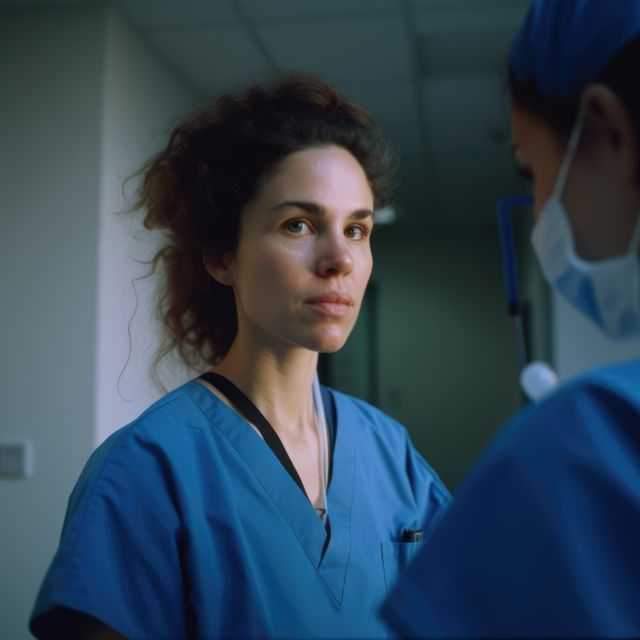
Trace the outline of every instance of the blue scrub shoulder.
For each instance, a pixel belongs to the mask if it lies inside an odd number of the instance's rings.
[[[626,431],[631,438],[638,438],[640,434],[635,426],[640,418],[640,359],[635,359],[592,370],[567,381],[540,403],[530,405],[517,414],[499,434],[489,452],[496,456],[504,452],[516,453],[543,449],[551,445],[556,449],[563,445],[572,448],[576,446],[576,437],[590,436],[597,440],[587,440],[590,446],[602,436],[623,435]]]
[[[105,468],[111,464],[125,464],[125,473],[136,475],[135,459],[141,457],[158,457],[161,451],[165,456],[174,457],[180,455],[180,447],[175,446],[182,441],[183,446],[191,437],[190,428],[207,428],[208,424],[206,420],[195,408],[189,397],[188,393],[191,383],[187,383],[158,400],[150,406],[136,419],[112,433],[103,443],[96,448],[89,458],[70,497],[65,523],[81,504],[81,499],[99,483],[103,477]]]
[[[416,501],[420,502],[428,498],[434,503],[434,511],[438,512],[436,517],[431,518],[428,523],[423,522],[421,526],[430,529],[444,512],[451,500],[451,495],[435,470],[415,448],[406,427],[395,419],[376,407],[360,399],[332,390],[333,395],[349,404],[358,418],[352,421],[358,431],[361,449],[365,451],[375,450],[385,456],[391,456],[386,470],[394,482],[407,484],[414,496]]]
[[[640,455],[640,358],[593,370],[569,380],[539,403],[529,405],[516,414],[497,435],[466,478],[456,495],[454,510],[466,509],[466,494],[472,495],[493,483],[494,498],[510,488],[498,482],[500,477],[535,486],[539,496],[544,496],[547,491],[559,500],[569,499],[575,485],[568,487],[565,495],[559,481],[577,472],[580,465],[590,466],[593,472],[607,476],[615,472],[616,466],[630,455]]]
[[[640,359],[597,369],[567,382],[541,402],[520,412],[499,434],[461,486],[455,500],[383,609],[383,616],[400,635],[430,637],[453,636],[465,637],[526,636],[537,637],[637,637],[640,633],[640,574],[638,489],[640,482]]]
[[[52,614],[64,607],[86,613],[128,637],[252,636],[313,635],[375,637],[387,633],[374,613],[409,557],[407,545],[400,544],[403,528],[430,530],[451,499],[440,479],[413,446],[403,426],[371,405],[329,389],[337,414],[337,430],[329,497],[332,532],[328,545],[324,545],[325,532],[312,507],[255,432],[232,410],[196,381],[190,381],[155,403],[133,422],[112,434],[90,457],[70,497],[59,547],[39,592],[29,628],[39,637],[53,637]]]
[[[156,402],[131,423],[114,432],[90,456],[70,496],[58,549],[40,589],[31,619],[30,630],[39,637],[56,637],[56,620],[43,620],[42,615],[60,607],[77,610],[94,617],[128,637],[141,637],[138,610],[145,610],[145,599],[166,613],[166,618],[159,615],[156,634],[180,636],[187,632],[181,622],[187,619],[183,595],[176,586],[175,568],[181,566],[179,547],[184,517],[181,508],[192,478],[178,481],[183,471],[197,464],[193,439],[194,433],[207,428],[208,422],[189,399],[190,382]],[[168,622],[172,621],[180,621],[174,629]],[[125,548],[129,557],[120,555]]]
[[[204,414],[198,405],[197,396],[210,393],[197,382],[191,380],[154,403],[132,422],[113,433],[92,453],[72,493],[65,522],[80,508],[86,508],[90,502],[84,499],[98,484],[108,482],[111,467],[122,467],[123,476],[135,481],[142,473],[149,473],[149,463],[155,468],[153,475],[166,477],[180,473],[180,469],[199,463],[192,455],[195,435],[199,430],[211,434],[211,415]],[[406,428],[398,421],[367,402],[332,389],[324,388],[341,408],[341,420],[345,419],[344,408],[349,407],[349,427],[356,438],[363,468],[369,466],[393,487],[404,486],[406,492],[412,494],[416,511],[429,514],[428,522],[415,523],[416,527],[431,528],[451,501],[451,495],[437,473],[414,447]],[[431,510],[420,504],[428,500],[433,503]],[[222,439],[218,439],[218,446],[229,445]],[[379,467],[380,459],[386,463],[384,469]]]

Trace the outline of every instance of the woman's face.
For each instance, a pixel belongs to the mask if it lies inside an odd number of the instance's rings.
[[[634,174],[636,163],[617,146],[621,134],[614,134],[612,121],[587,120],[561,196],[571,224],[578,255],[587,260],[598,260],[626,253],[639,208],[638,189]],[[559,134],[542,119],[524,108],[512,104],[512,145],[514,156],[519,166],[532,181],[534,198],[534,211],[537,218],[553,192],[567,145],[567,139]]]
[[[290,154],[278,166],[243,210],[238,247],[228,265],[229,282],[234,290],[238,315],[238,335],[248,332],[258,340],[300,347],[317,352],[332,352],[342,347],[355,324],[372,266],[370,235],[373,225],[373,195],[362,167],[350,153],[341,147],[329,146],[312,148]]]

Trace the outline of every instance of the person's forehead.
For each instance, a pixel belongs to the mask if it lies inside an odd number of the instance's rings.
[[[327,167],[333,164],[338,164],[344,167],[348,167],[358,172],[364,173],[363,169],[356,158],[347,150],[342,147],[334,145],[329,145],[325,146],[315,146],[293,152],[287,155],[277,164],[273,173],[274,176],[280,174],[290,172],[315,170],[320,173],[326,171]]]
[[[326,148],[313,148],[292,153],[281,161],[263,185],[263,196],[278,200],[325,200],[330,201],[337,198],[344,198],[347,194],[360,199],[372,200],[372,193],[365,173],[359,163],[349,152],[338,147],[328,147]]]

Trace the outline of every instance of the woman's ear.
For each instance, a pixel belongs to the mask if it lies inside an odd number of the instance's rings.
[[[640,169],[638,161],[638,148],[636,136],[636,126],[627,108],[621,99],[607,86],[603,84],[590,84],[584,91],[581,97],[581,107],[585,117],[585,129],[593,140],[599,145],[605,145],[607,153],[607,162],[620,176],[636,183],[640,174]]]
[[[212,254],[203,257],[204,266],[209,275],[213,278],[220,284],[227,286],[232,286],[233,280],[230,268],[231,260],[231,256],[228,254]]]

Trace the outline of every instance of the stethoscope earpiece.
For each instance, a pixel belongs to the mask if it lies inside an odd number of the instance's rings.
[[[497,212],[502,254],[506,296],[508,313],[514,324],[515,335],[517,343],[517,353],[520,372],[520,385],[522,390],[531,401],[537,402],[556,387],[559,381],[559,377],[549,364],[539,361],[527,362],[524,331],[520,307],[519,292],[511,218],[511,210],[515,208],[527,208],[533,206],[533,199],[529,196],[502,197],[497,203]],[[577,139],[577,135],[571,137]]]
[[[545,396],[556,388],[559,382],[559,378],[556,372],[547,363],[539,361],[533,361],[525,366],[522,370],[520,376],[520,385],[523,391],[531,401],[536,402],[540,400]]]

